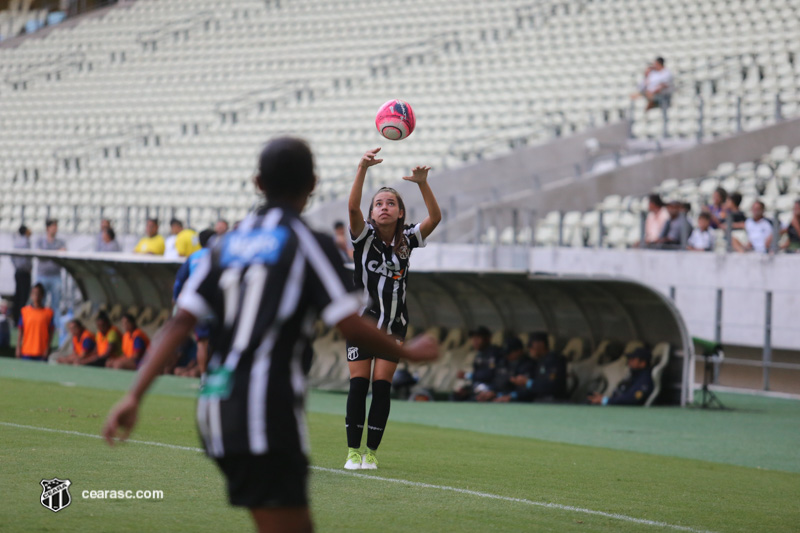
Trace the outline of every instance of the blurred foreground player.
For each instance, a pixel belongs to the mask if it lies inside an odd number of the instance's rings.
[[[438,348],[431,338],[416,339],[404,346],[357,315],[362,303],[357,294],[348,292],[348,276],[331,238],[311,232],[299,216],[315,185],[312,154],[306,142],[290,138],[280,138],[270,142],[261,154],[257,183],[269,202],[216,244],[187,283],[178,301],[178,311],[154,340],[133,387],[109,415],[103,433],[110,445],[119,431],[124,440],[135,425],[141,397],[201,317],[214,314],[211,337],[213,352],[209,365],[209,377],[198,401],[197,418],[204,447],[225,475],[231,504],[248,507],[260,532],[312,531],[307,495],[308,441],[304,419],[305,375],[311,359],[310,337],[317,317],[329,325],[337,325],[345,337],[370,350],[416,361],[435,359]]]

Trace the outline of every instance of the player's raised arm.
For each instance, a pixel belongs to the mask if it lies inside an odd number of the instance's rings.
[[[363,231],[365,223],[363,214],[360,207],[363,188],[368,168],[381,163],[384,159],[376,159],[376,155],[382,148],[378,148],[368,151],[363,155],[359,163],[356,175],[351,191],[348,205],[349,219],[352,238],[356,238]]]
[[[173,357],[180,346],[186,339],[197,322],[195,316],[184,310],[179,310],[177,314],[168,322],[152,342],[151,348],[145,357],[134,384],[128,393],[110,412],[105,424],[102,434],[110,445],[114,444],[114,439],[118,433],[121,439],[127,438],[136,423],[139,405],[144,394],[157,376],[161,374],[164,368]]]
[[[442,215],[437,201],[427,181],[428,171],[432,168],[429,166],[418,166],[412,169],[412,175],[403,177],[404,180],[413,182],[418,184],[421,193],[429,215],[420,223],[420,230],[423,240],[427,238],[441,221]]]

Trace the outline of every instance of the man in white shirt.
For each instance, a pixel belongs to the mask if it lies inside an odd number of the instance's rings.
[[[746,246],[738,240],[734,238],[732,242],[734,249],[738,252],[754,251],[760,253],[768,253],[768,244],[773,233],[773,227],[771,221],[763,217],[765,206],[761,201],[758,200],[753,203],[751,210],[753,216],[745,221],[745,229],[749,242]]]
[[[183,225],[181,221],[173,218],[170,222],[171,235],[166,238],[164,256],[166,258],[176,259],[180,257],[176,245],[177,236],[183,229]]]
[[[673,76],[670,70],[665,67],[665,60],[661,57],[659,57],[646,69],[643,81],[639,84],[639,92],[633,95],[633,98],[638,98],[640,94],[649,101],[645,111],[658,107],[666,110],[670,104],[671,95],[673,91]]]
[[[687,249],[694,251],[713,251],[715,244],[715,239],[713,231],[710,227],[711,218],[709,213],[703,212],[698,216],[697,227],[692,232],[687,242]]]

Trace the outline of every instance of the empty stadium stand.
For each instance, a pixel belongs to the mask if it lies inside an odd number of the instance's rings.
[[[320,179],[316,203],[346,195],[352,170],[362,151],[380,143],[371,123],[377,106],[395,96],[412,102],[418,117],[418,130],[404,143],[384,144],[387,162],[373,171],[371,187],[396,180],[416,162],[443,168],[501,155],[516,148],[633,116],[632,135],[643,138],[660,136],[665,128],[661,113],[632,108],[628,99],[647,60],[662,54],[679,82],[665,129],[670,136],[703,139],[755,128],[797,112],[800,81],[798,1],[717,0],[664,2],[564,0],[542,2],[411,0],[402,4],[365,1],[282,0],[214,2],[209,0],[136,0],[65,24],[0,46],[0,189],[4,199],[0,231],[11,231],[23,220],[37,228],[47,216],[60,218],[65,229],[82,233],[93,231],[100,216],[112,218],[123,232],[140,232],[144,216],[179,217],[200,228],[219,216],[240,219],[255,201],[251,179],[260,142],[286,131],[309,138],[317,154]]]

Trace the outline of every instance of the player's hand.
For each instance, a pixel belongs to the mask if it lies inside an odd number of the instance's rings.
[[[414,338],[404,345],[405,351],[405,358],[411,361],[419,362],[435,360],[439,355],[439,347],[437,342],[431,337],[427,335],[423,335]]]
[[[495,403],[509,403],[511,399],[511,395],[503,395],[505,396],[500,396],[495,398],[493,401]]]
[[[418,166],[412,169],[412,176],[405,176],[401,179],[419,184],[425,183],[427,180],[428,171],[432,168],[429,166]]]
[[[597,393],[593,393],[588,396],[588,402],[594,405],[598,405],[602,403],[603,396],[601,394]]]
[[[113,447],[115,436],[122,440],[126,440],[137,421],[138,407],[140,402],[130,395],[126,395],[110,412],[103,429],[102,434],[108,443]]]
[[[359,162],[359,166],[366,168],[379,164],[384,160],[382,159],[376,159],[376,154],[382,149],[379,147],[377,148],[366,152]]]

